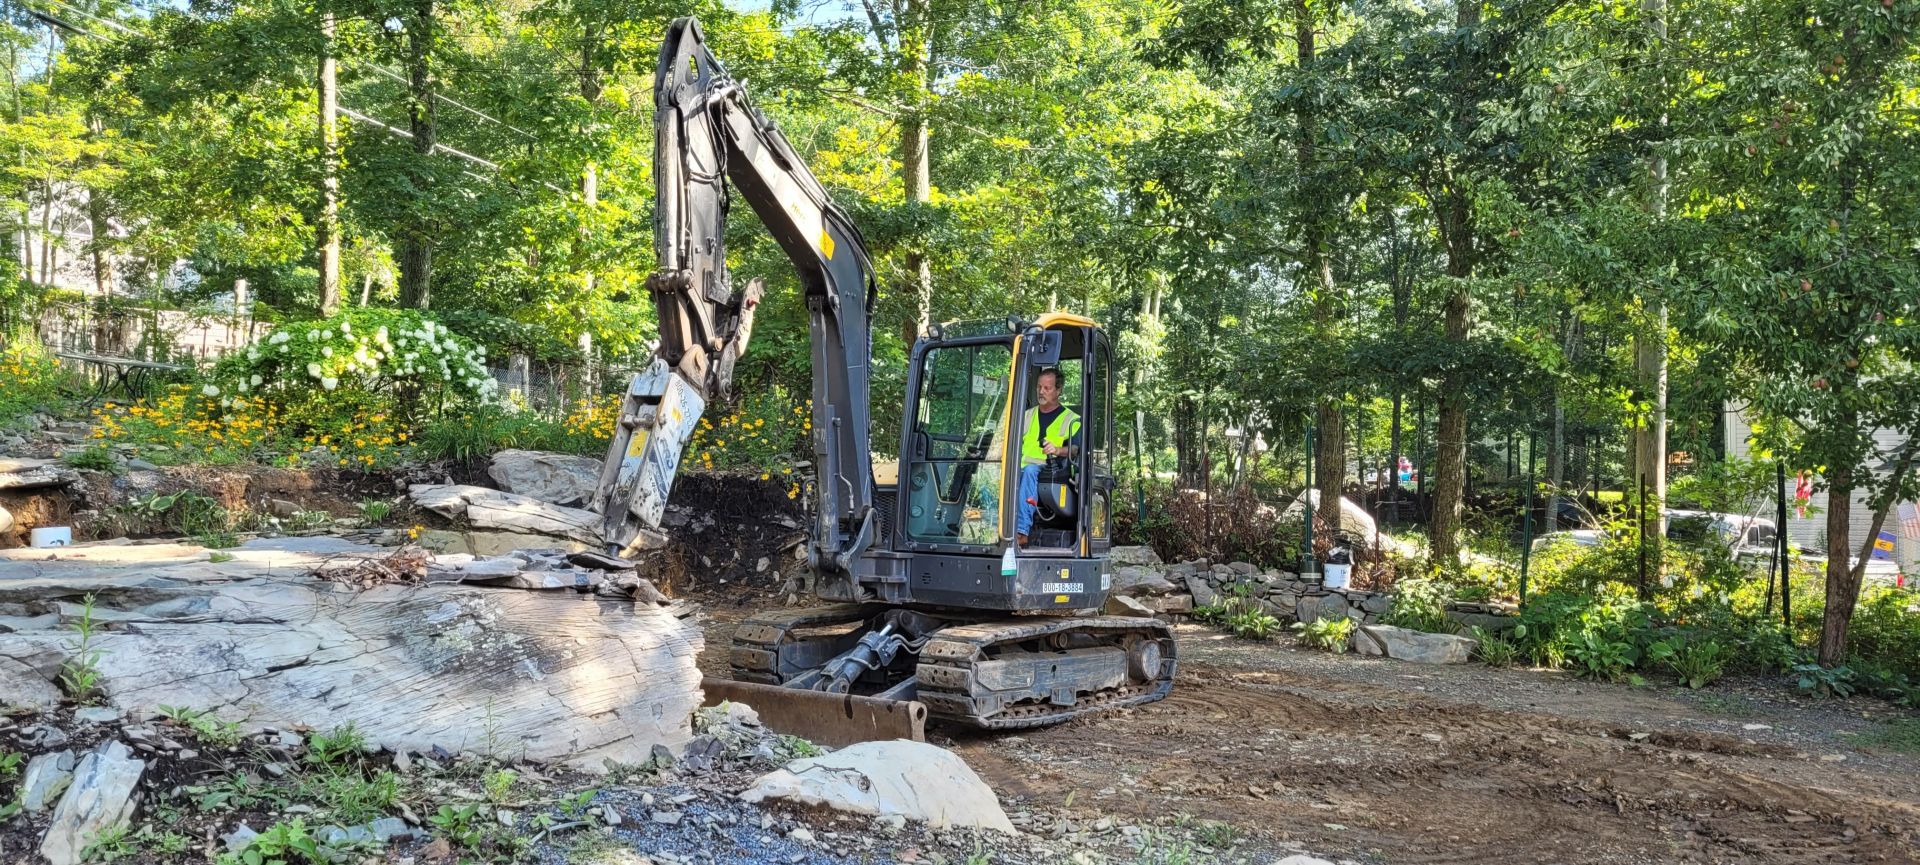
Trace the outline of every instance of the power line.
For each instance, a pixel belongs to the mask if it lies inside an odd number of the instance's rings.
[[[68,12],[74,12],[104,24],[126,35],[139,36],[142,38],[152,38],[152,36],[145,35],[125,25],[107,17],[101,17],[75,6],[70,6],[61,0],[45,0],[55,6],[59,6]],[[370,123],[379,129],[385,130],[393,136],[407,140],[413,140],[413,132],[397,127],[391,127],[364,113],[360,113],[344,105],[340,105],[340,112],[362,123]],[[442,153],[447,153],[447,155],[454,155],[460,159],[466,159],[475,165],[481,165],[487,169],[496,173],[502,170],[498,163],[494,163],[488,159],[452,148],[438,142],[434,142],[434,147],[431,152]],[[98,38],[106,38],[106,36],[100,36],[76,25],[62,25],[67,29],[84,36],[98,36]],[[567,191],[541,180],[540,181],[541,186],[562,194]],[[472,176],[477,179],[481,177],[463,169],[463,175]],[[37,11],[27,7],[27,12],[35,12]],[[492,182],[500,182],[496,175]],[[118,42],[112,38],[109,38],[109,42]]]

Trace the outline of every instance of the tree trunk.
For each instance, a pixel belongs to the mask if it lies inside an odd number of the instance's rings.
[[[1323,394],[1316,405],[1316,486],[1319,496],[1317,517],[1331,527],[1340,526],[1340,505],[1346,475],[1346,433],[1340,393]],[[1315,288],[1313,317],[1322,346],[1331,346],[1339,342],[1339,298],[1327,251],[1327,216],[1319,201],[1303,201],[1305,213],[1302,264],[1303,274]],[[1316,63],[1316,22],[1307,0],[1296,0],[1294,8],[1296,67],[1304,74]],[[1317,117],[1311,108],[1301,110],[1296,131],[1297,170],[1304,186],[1317,172],[1316,159]]]
[[[1816,660],[1823,666],[1832,667],[1843,664],[1846,659],[1846,642],[1851,618],[1861,585],[1848,559],[1851,546],[1850,537],[1851,497],[1853,489],[1853,476],[1851,467],[1838,466],[1830,468],[1826,528],[1828,558],[1826,572],[1826,603]],[[1850,430],[1858,425],[1851,412],[1846,412]]]
[[[341,305],[339,198],[340,194],[337,111],[337,64],[335,56],[335,19],[331,9],[323,9],[320,17],[321,49],[317,82],[319,150],[319,213],[316,222],[316,243],[319,272],[319,306],[322,316],[332,316]]]
[[[1553,420],[1548,465],[1549,485],[1544,530],[1549,532],[1559,530],[1558,518],[1567,471],[1566,454],[1566,396],[1563,382],[1556,380],[1553,393]],[[1562,347],[1564,359],[1570,368],[1577,352],[1579,324],[1578,316],[1563,310],[1562,317]]]
[[[930,203],[929,111],[931,100],[931,60],[934,24],[930,12],[930,0],[905,0],[899,20],[899,65],[905,85],[910,89],[909,102],[901,116],[901,167],[906,199],[913,206],[924,207]],[[905,253],[905,277],[911,281],[910,290],[915,300],[917,334],[927,332],[933,315],[931,307],[932,288],[930,264],[926,251],[926,238],[922,235],[911,239]]]
[[[1461,521],[1466,479],[1467,422],[1466,371],[1454,365],[1442,376],[1438,398],[1433,511],[1429,525],[1432,564],[1450,569],[1459,563]],[[1447,251],[1447,273],[1454,284],[1444,305],[1444,339],[1464,348],[1471,326],[1471,295],[1466,280],[1474,274],[1474,231],[1471,208],[1463,179],[1448,174],[1437,220]],[[1473,73],[1463,46],[1457,59],[1461,79],[1455,82],[1456,123],[1463,141],[1472,127],[1471,102],[1466,93]],[[1459,0],[1456,12],[1456,28],[1464,33],[1477,29],[1481,18],[1479,0]]]
[[[88,190],[87,213],[90,227],[91,241],[89,245],[91,254],[96,288],[102,297],[112,297],[114,288],[112,264],[105,247],[110,228],[106,215],[106,198],[90,186]]]
[[[1667,311],[1663,301],[1656,300],[1647,307],[1648,320],[1632,334],[1636,387],[1650,409],[1646,423],[1634,427],[1632,437],[1634,472],[1628,480],[1647,497],[1638,529],[1649,561],[1665,583],[1664,560],[1662,554],[1665,526],[1667,407],[1667,352],[1666,345]],[[1665,142],[1655,141],[1648,167],[1651,184],[1646,208],[1656,221],[1665,218],[1668,198],[1667,159],[1658,148]],[[1643,0],[1652,32],[1651,61],[1657,64],[1666,34],[1666,0]],[[1642,598],[1650,598],[1651,584],[1641,586]],[[1658,121],[1663,130],[1668,117],[1663,112]]]
[[[432,173],[429,161],[435,149],[435,118],[432,81],[429,63],[434,23],[434,0],[415,0],[413,11],[407,18],[409,97],[409,123],[416,160],[412,171],[415,197],[402,234],[400,293],[402,306],[425,310],[430,307],[434,242],[434,223],[430,190]]]

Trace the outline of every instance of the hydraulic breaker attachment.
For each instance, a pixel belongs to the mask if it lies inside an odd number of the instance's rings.
[[[657,357],[650,365],[632,378],[623,401],[595,495],[594,510],[603,516],[602,531],[609,555],[627,557],[639,550],[663,546],[665,538],[658,530],[683,451],[694,432],[706,404],[695,388]]]
[[[703,679],[704,705],[716,705],[723,701],[739,702],[754,708],[765,726],[776,732],[797,736],[822,745],[838,748],[860,742],[902,739],[925,742],[926,707],[917,701],[861,696],[707,677]]]

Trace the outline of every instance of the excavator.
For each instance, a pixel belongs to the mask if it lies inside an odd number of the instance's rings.
[[[752,704],[770,726],[810,731],[827,743],[919,733],[927,718],[988,730],[1028,728],[1160,699],[1169,694],[1177,666],[1170,627],[1154,618],[1100,615],[1112,582],[1107,565],[1115,484],[1110,459],[1113,367],[1107,336],[1091,319],[1067,313],[932,327],[911,348],[897,466],[878,472],[871,448],[870,323],[877,292],[868,250],[858,229],[800,158],[776,124],[750,104],[745,88],[709,51],[697,20],[683,17],[668,26],[655,73],[655,244],[659,268],[645,282],[658,314],[659,341],[649,365],[629,382],[592,506],[602,516],[607,560],[621,561],[664,543],[660,525],[681,457],[706,407],[732,396],[734,367],[746,350],[764,285],[758,278],[735,290],[726,264],[725,231],[733,192],[746,201],[790,260],[810,312],[813,468],[805,558],[817,597],[832,604],[760,615],[738,625],[729,654],[734,682],[709,679],[706,688]],[[1051,371],[1058,399],[1082,419],[1073,447],[1051,447],[1033,479],[1028,534],[1013,531],[1042,371]]]

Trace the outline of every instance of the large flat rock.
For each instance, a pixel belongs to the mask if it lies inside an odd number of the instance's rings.
[[[72,548],[80,557],[38,561],[0,560],[0,603],[16,605],[40,621],[72,622],[85,596],[94,595],[94,618],[103,628],[92,638],[107,702],[138,718],[165,704],[207,710],[250,727],[356,724],[372,743],[421,752],[434,747],[569,763],[582,769],[603,770],[606,762],[643,763],[656,743],[676,748],[691,738],[690,718],[701,697],[695,660],[703,641],[698,626],[649,605],[566,592],[537,592],[454,583],[378,584],[361,590],[310,576],[314,568],[345,567],[393,551],[316,538],[234,549],[232,562],[208,563],[205,550],[175,544]],[[70,650],[72,629],[50,624],[0,635],[0,674],[47,685]]]
[[[1420,663],[1445,664],[1464,664],[1471,661],[1472,652],[1477,642],[1470,638],[1446,634],[1427,633],[1388,625],[1365,625],[1356,630],[1353,639],[1356,651],[1363,655],[1382,655],[1392,658]]]
[[[571,507],[582,506],[591,501],[599,481],[602,461],[579,456],[527,450],[510,449],[494,453],[487,472],[503,491],[528,496],[553,504]]]
[[[823,756],[797,760],[758,779],[740,798],[751,803],[773,798],[804,806],[822,806],[842,811],[879,816],[894,815],[925,822],[935,829],[959,827],[989,828],[1012,834],[1016,831],[990,787],[956,754],[926,743],[896,740],[859,743]]]

